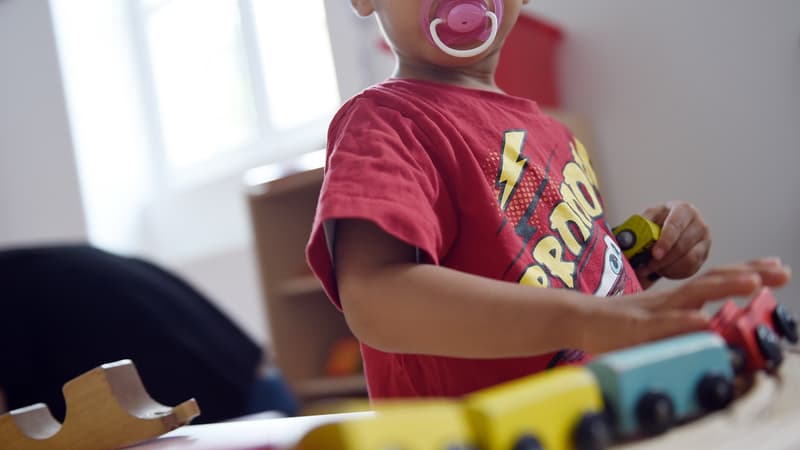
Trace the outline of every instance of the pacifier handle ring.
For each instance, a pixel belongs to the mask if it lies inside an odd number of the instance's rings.
[[[488,49],[493,43],[499,31],[499,25],[497,15],[490,11],[486,11],[486,15],[491,20],[492,30],[490,36],[479,46],[473,49],[461,50],[455,49],[445,44],[440,38],[436,29],[439,24],[444,23],[444,19],[438,18],[434,19],[430,24],[430,33],[434,42],[440,50],[453,57],[467,58],[479,55]]]

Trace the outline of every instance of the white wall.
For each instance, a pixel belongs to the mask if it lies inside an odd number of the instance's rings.
[[[380,49],[380,44],[383,39],[380,30],[374,17],[360,18],[353,11],[348,1],[336,0],[325,0],[325,6],[329,29],[331,33],[331,44],[335,62],[341,98],[345,100],[356,94],[368,86],[381,81],[390,75],[394,66],[394,58],[391,54]]]
[[[86,233],[74,156],[59,69],[48,2],[44,0],[0,0],[0,246],[46,241],[85,239]]]
[[[565,107],[585,114],[593,126],[597,148],[592,149],[613,223],[662,199],[684,199],[697,204],[711,226],[714,240],[710,263],[716,264],[775,254],[794,267],[800,269],[800,238],[797,233],[800,216],[800,2],[793,0],[748,1],[744,0],[669,1],[617,0],[613,2],[536,0],[528,4],[529,11],[541,14],[564,27],[568,36],[562,50],[561,72]],[[800,313],[800,279],[779,293],[779,299]]]

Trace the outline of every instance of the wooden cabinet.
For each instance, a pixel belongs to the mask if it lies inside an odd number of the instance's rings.
[[[352,336],[341,313],[334,307],[323,291],[321,285],[308,268],[305,257],[305,248],[312,225],[323,175],[324,152],[315,152],[289,164],[263,166],[246,172],[245,181],[254,234],[265,306],[273,354],[289,385],[304,407],[312,402],[339,397],[366,396],[366,384],[362,374],[332,377],[326,375],[326,364],[332,345],[341,338]]]

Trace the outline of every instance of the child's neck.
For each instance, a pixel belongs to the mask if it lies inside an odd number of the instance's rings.
[[[473,89],[495,92],[503,92],[495,83],[495,74],[496,62],[491,60],[493,58],[487,58],[474,65],[462,67],[445,67],[410,63],[399,59],[393,77],[401,79],[415,79],[435,82]]]

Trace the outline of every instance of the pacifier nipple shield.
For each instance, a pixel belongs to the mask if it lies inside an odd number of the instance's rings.
[[[503,15],[503,0],[492,0],[494,11],[490,10],[485,0],[440,0],[431,17],[432,4],[436,0],[424,0],[421,14],[421,24],[423,31],[431,42],[448,55],[464,58],[472,57],[480,54],[487,50],[493,43],[498,33]],[[453,48],[471,44],[481,42],[477,47],[466,49]]]

